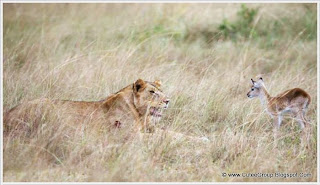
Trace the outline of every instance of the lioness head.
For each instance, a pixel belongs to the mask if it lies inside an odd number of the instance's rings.
[[[138,111],[141,115],[145,115],[148,114],[155,118],[161,118],[162,116],[162,112],[163,110],[168,108],[169,102],[170,101],[166,95],[165,95],[161,89],[161,85],[160,81],[150,82],[145,81],[140,79],[139,79],[133,84],[134,102],[134,103]]]

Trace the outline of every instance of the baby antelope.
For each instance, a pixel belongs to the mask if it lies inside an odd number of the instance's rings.
[[[266,110],[273,119],[274,130],[277,131],[281,125],[282,119],[282,115],[287,112],[291,114],[291,116],[297,120],[301,128],[303,131],[305,127],[309,127],[309,124],[307,123],[306,114],[307,108],[311,101],[310,95],[302,89],[298,88],[291,89],[284,92],[275,97],[271,97],[266,89],[262,78],[259,78],[259,80],[255,81],[251,78],[252,85],[250,91],[246,94],[250,98],[259,97],[261,102],[263,106],[266,106]]]

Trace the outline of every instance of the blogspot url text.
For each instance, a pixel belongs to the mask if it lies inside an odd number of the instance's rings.
[[[236,177],[247,178],[309,178],[312,176],[311,173],[286,173],[276,172],[274,173],[222,173],[222,177],[225,178],[232,178]]]

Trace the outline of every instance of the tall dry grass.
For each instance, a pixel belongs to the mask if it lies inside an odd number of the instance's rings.
[[[213,4],[4,4],[3,55],[4,78],[3,101],[5,110],[23,102],[42,97],[53,99],[83,100],[87,101],[100,100],[140,78],[147,80],[161,79],[164,85],[164,90],[171,99],[171,103],[158,127],[166,127],[171,130],[194,136],[205,136],[212,140],[208,143],[194,143],[184,139],[175,139],[167,135],[155,135],[142,139],[137,137],[125,142],[121,139],[122,133],[108,133],[91,129],[79,129],[71,135],[66,136],[65,123],[61,123],[57,118],[43,120],[47,134],[26,140],[19,138],[4,138],[4,181],[164,181],[168,182],[181,181],[317,181],[317,76],[317,51],[316,32],[313,17],[316,13],[316,4],[248,4],[248,8],[260,8],[255,18],[254,27],[267,33],[255,37],[251,34],[249,38],[240,37],[235,41],[228,38],[214,38],[213,34],[224,19],[234,23],[237,19],[241,4]],[[301,150],[298,124],[289,118],[284,120],[280,130],[281,134],[277,149],[273,148],[272,122],[258,100],[249,100],[246,96],[250,86],[250,78],[262,75],[271,94],[275,95],[289,88],[298,87],[305,89],[313,98],[307,115],[312,126],[311,148]],[[304,178],[266,178],[222,177],[223,173],[272,173],[276,172],[289,173],[297,172],[310,173],[312,177]],[[62,125],[59,130],[51,131],[52,125]],[[212,41],[207,43],[208,36],[213,36]],[[277,25],[269,24],[277,21]]]

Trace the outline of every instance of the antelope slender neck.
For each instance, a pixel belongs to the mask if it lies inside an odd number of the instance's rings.
[[[262,105],[268,105],[266,104],[270,101],[271,97],[270,95],[264,86],[262,86],[261,89],[262,91],[259,96],[260,100]]]

